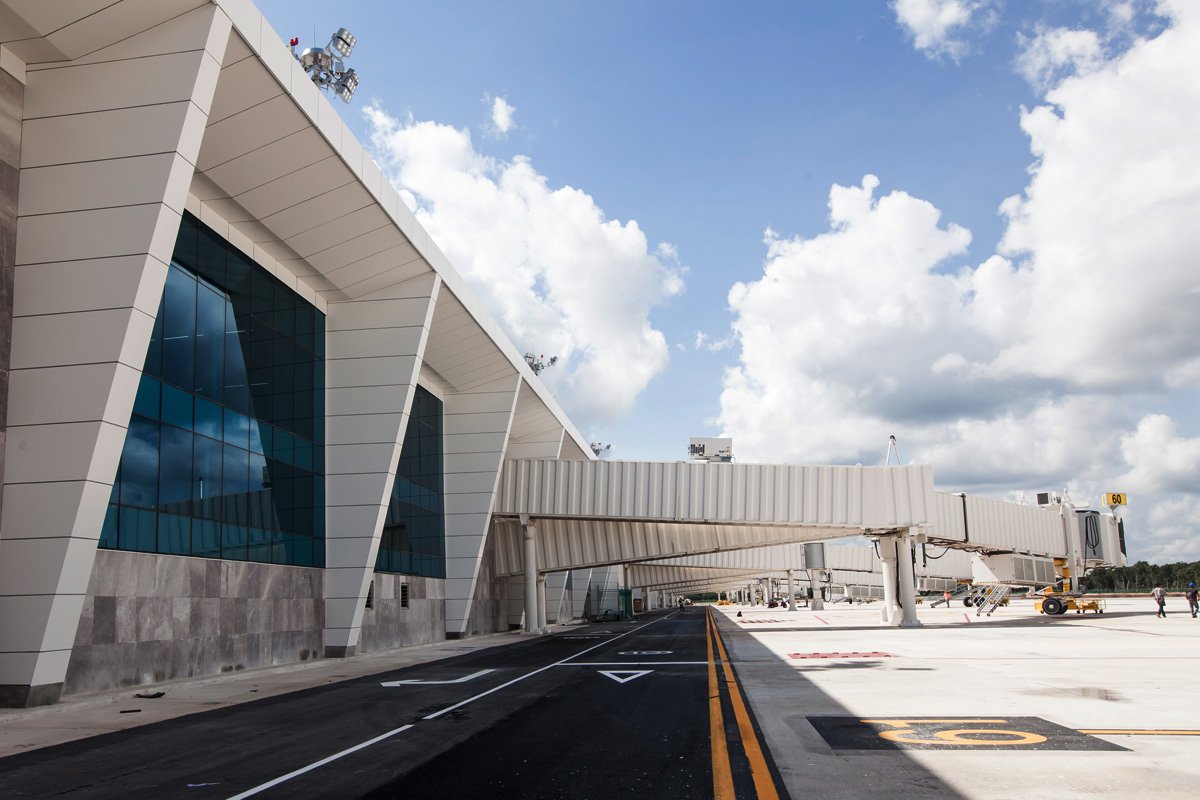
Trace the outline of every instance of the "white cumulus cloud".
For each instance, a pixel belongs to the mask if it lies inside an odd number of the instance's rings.
[[[1130,471],[1120,479],[1121,486],[1128,486],[1131,492],[1151,492],[1200,491],[1200,437],[1189,438],[1178,436],[1176,423],[1171,417],[1160,414],[1150,414],[1141,419],[1136,430],[1122,437],[1121,448]]]
[[[991,22],[990,0],[892,0],[891,7],[899,23],[912,38],[915,47],[933,58],[948,57],[956,61],[966,54],[970,49],[964,35],[975,26],[985,27]]]
[[[896,434],[907,459],[932,464],[943,487],[1000,494],[1070,486],[1077,502],[1097,502],[1102,491],[1127,491],[1133,557],[1199,559],[1200,494],[1200,439],[1179,432],[1184,418],[1146,412],[1147,403],[1183,409],[1200,386],[1200,169],[1200,3],[1164,0],[1155,9],[1166,21],[1156,34],[1107,53],[1101,37],[1048,30],[1025,51],[1031,76],[1052,82],[1042,102],[1019,117],[1031,147],[1030,179],[1022,192],[1000,203],[1007,225],[999,252],[974,265],[961,262],[971,235],[943,218],[933,204],[896,189],[879,196],[879,182],[869,175],[858,187],[832,186],[828,231],[812,237],[789,237],[768,231],[762,277],[732,286],[729,296],[740,359],[725,375],[718,424],[745,460],[881,464],[888,434]],[[898,16],[925,20],[926,46],[967,24],[968,6],[896,2]]]
[[[494,131],[501,136],[506,135],[515,125],[514,115],[516,111],[515,107],[509,104],[505,98],[497,96],[492,100],[491,119]]]
[[[652,249],[636,221],[609,220],[590,195],[569,186],[553,188],[525,156],[501,161],[478,152],[468,131],[432,122],[401,121],[374,104],[365,109],[373,151],[426,230],[484,300],[518,348],[561,358],[557,365],[541,374],[581,427],[616,419],[631,409],[639,393],[669,362],[665,336],[649,321],[652,309],[683,289],[682,268],[663,260],[673,249]]]
[[[1016,65],[1019,73],[1032,85],[1039,88],[1044,88],[1063,75],[1072,73],[1082,75],[1093,71],[1102,65],[1104,53],[1100,37],[1095,31],[1063,28],[1040,29],[1031,37],[1022,37],[1021,46]]]

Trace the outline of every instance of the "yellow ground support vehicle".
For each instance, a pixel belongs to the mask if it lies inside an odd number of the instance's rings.
[[[1077,613],[1083,613],[1089,611],[1102,614],[1105,608],[1104,601],[1099,599],[1085,599],[1058,592],[1052,592],[1043,590],[1043,596],[1035,600],[1034,607],[1040,613],[1051,615],[1065,614],[1069,610],[1073,610]]]
[[[1035,600],[1034,607],[1038,612],[1053,616],[1065,614],[1069,610],[1074,610],[1078,615],[1088,611],[1103,614],[1105,606],[1104,601],[1099,599],[1084,599],[1080,594],[1062,591],[1063,587],[1071,585],[1069,568],[1065,559],[1054,558],[1055,571],[1059,579],[1054,585],[1044,587],[1041,591],[1041,596]]]

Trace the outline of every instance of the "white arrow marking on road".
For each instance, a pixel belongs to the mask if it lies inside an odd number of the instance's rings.
[[[387,687],[394,687],[406,685],[460,684],[464,683],[494,671],[496,669],[485,669],[454,680],[436,680],[410,679],[385,682],[381,682],[380,686]]]
[[[651,673],[654,670],[611,670],[613,671],[598,670],[599,673],[608,677],[620,684],[624,684],[635,679]]]

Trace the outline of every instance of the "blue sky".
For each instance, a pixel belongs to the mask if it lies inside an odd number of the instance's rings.
[[[1081,505],[1110,490],[1131,493],[1132,558],[1200,559],[1200,441],[1195,408],[1198,368],[1194,215],[1200,208],[1195,179],[1197,117],[1196,12],[1186,2],[930,0],[864,2],[352,3],[338,9],[305,0],[260,0],[278,34],[320,44],[341,24],[359,36],[352,58],[363,82],[344,115],[460,270],[479,287],[519,348],[564,356],[544,377],[587,437],[613,445],[611,458],[682,459],[689,436],[731,434],[740,461],[881,462],[889,433],[897,434],[905,458],[933,464],[941,487],[1011,497],[1064,486]]]

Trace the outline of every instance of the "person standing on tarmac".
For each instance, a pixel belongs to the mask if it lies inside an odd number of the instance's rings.
[[[1157,605],[1158,610],[1156,616],[1159,617],[1165,618],[1165,603],[1166,593],[1164,589],[1161,585],[1156,585],[1151,594]]]
[[[1192,617],[1197,619],[1198,609],[1198,596],[1195,582],[1189,582],[1185,596],[1189,604]]]

